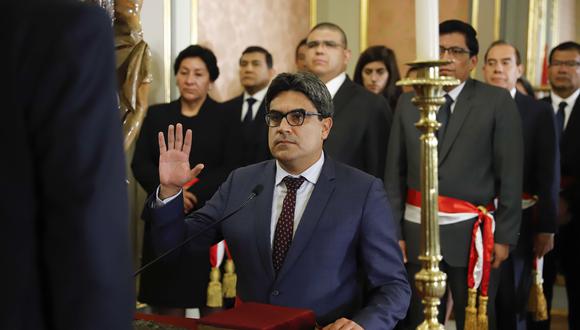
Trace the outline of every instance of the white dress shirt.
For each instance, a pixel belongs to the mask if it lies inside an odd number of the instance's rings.
[[[241,116],[240,120],[243,121],[248,110],[248,106],[247,99],[252,98],[253,98],[257,101],[252,105],[252,120],[254,120],[258,111],[259,108],[265,97],[268,87],[267,85],[266,87],[252,95],[245,91],[243,95],[243,100],[242,107]]]
[[[346,73],[344,72],[329,81],[325,84],[332,98],[334,98],[335,95],[340,87],[346,79]]]
[[[451,105],[450,110],[451,114],[453,114],[456,103],[458,97],[465,85],[465,81],[447,93],[447,95],[448,95],[452,98],[453,102]]]
[[[564,118],[564,131],[566,127],[572,112],[573,108],[580,93],[580,88],[579,88],[567,98],[564,99],[554,93],[551,93],[552,104],[555,115],[557,115],[558,110],[560,102],[566,102],[567,104],[564,110],[565,117]]]
[[[274,236],[276,225],[282,209],[284,199],[287,193],[287,189],[285,185],[282,181],[286,176],[289,176],[297,178],[301,176],[305,178],[305,180],[296,193],[296,200],[294,216],[293,235],[294,235],[299,224],[310,197],[314,189],[316,183],[320,175],[324,161],[324,152],[317,162],[303,172],[297,175],[292,175],[287,172],[280,166],[278,161],[276,161],[276,169],[275,184],[272,205],[270,241],[272,244]]]

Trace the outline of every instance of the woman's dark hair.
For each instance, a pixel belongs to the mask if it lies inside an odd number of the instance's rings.
[[[392,109],[394,109],[398,99],[402,92],[402,88],[400,86],[396,86],[396,82],[401,79],[394,51],[388,47],[382,46],[373,46],[368,48],[362,53],[360,55],[354,73],[354,82],[364,86],[362,76],[363,69],[369,62],[379,61],[384,63],[389,75],[384,89],[382,94],[387,100]]]
[[[181,63],[185,58],[189,58],[196,57],[200,58],[205,64],[209,73],[210,81],[213,82],[219,77],[219,69],[217,65],[217,60],[213,52],[209,49],[199,45],[191,45],[180,52],[177,57],[174,64],[174,74],[177,74]]]

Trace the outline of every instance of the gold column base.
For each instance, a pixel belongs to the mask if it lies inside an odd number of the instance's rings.
[[[442,95],[443,86],[452,86],[460,84],[458,79],[439,76],[439,67],[450,62],[435,60],[433,61],[418,61],[409,63],[417,72],[416,78],[399,81],[396,85],[410,85],[415,89],[416,95],[411,101],[420,109],[420,120],[414,125],[423,133],[420,137],[421,145],[421,216],[421,252],[419,258],[423,267],[415,276],[415,284],[424,305],[424,321],[416,328],[424,330],[431,329],[443,330],[445,328],[438,321],[438,307],[446,289],[446,274],[439,269],[439,263],[442,259],[440,251],[438,216],[438,155],[437,148],[438,142],[434,132],[441,126],[436,120],[436,113],[441,104],[445,103],[445,99]]]

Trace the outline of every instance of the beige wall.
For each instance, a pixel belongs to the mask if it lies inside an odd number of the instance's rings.
[[[558,43],[568,41],[578,41],[578,37],[580,36],[580,32],[578,32],[580,28],[580,24],[578,24],[580,17],[580,0],[558,0],[558,4],[559,6],[557,15],[558,19],[557,28],[558,34],[557,39]]]
[[[401,75],[404,75],[408,67],[404,64],[415,60],[415,6],[414,1],[382,0],[369,0],[368,33],[368,46],[379,45],[384,45],[394,50],[396,54]],[[469,21],[469,0],[439,0],[439,20],[442,21],[449,19],[459,19],[465,21]]]
[[[238,68],[238,61],[242,51],[249,45],[258,45],[267,49],[273,54],[275,72],[294,71],[294,53],[296,45],[309,31],[309,0],[283,1],[257,0],[222,0],[218,1],[200,0],[198,4],[198,42],[210,48],[215,52],[221,72],[210,95],[219,100],[226,100],[240,94],[242,89],[239,83]]]
[[[317,0],[317,23],[324,22],[331,22],[337,24],[344,30],[347,37],[348,47],[352,53],[351,61],[348,63],[346,71],[352,79],[356,62],[361,51],[359,46],[360,44],[360,0]]]

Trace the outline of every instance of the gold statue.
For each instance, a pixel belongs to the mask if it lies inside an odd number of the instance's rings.
[[[128,150],[138,135],[147,109],[147,98],[152,77],[150,71],[151,53],[149,47],[143,39],[143,33],[141,28],[140,15],[143,0],[115,0],[115,21],[114,25],[117,73],[119,88],[118,92],[124,138],[124,149]]]

